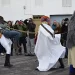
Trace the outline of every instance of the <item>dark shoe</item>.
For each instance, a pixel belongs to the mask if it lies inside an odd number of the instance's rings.
[[[71,73],[68,75],[75,75],[75,73]]]
[[[39,71],[38,68],[35,68],[35,70]]]
[[[4,67],[8,67],[9,68],[13,66],[10,64],[10,54],[6,54]]]
[[[18,55],[22,55],[22,53],[18,53]]]
[[[10,55],[13,56],[13,54]]]
[[[10,68],[14,66],[10,64],[8,65],[3,65],[5,66],[3,67]]]
[[[25,54],[25,56],[34,56],[36,55],[29,53],[31,54]]]
[[[27,53],[23,54],[26,56],[29,56],[29,54]]]
[[[58,58],[60,59],[58,60],[61,66],[58,68],[64,68],[64,64],[62,58]]]
[[[66,56],[65,54],[65,58],[68,58],[67,54]]]
[[[58,68],[51,68],[50,71],[56,70]]]
[[[64,68],[64,66],[60,66],[59,68]]]
[[[20,54],[16,53],[17,56]]]
[[[28,54],[31,56],[35,56],[35,54]]]

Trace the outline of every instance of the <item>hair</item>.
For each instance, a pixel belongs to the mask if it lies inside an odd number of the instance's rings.
[[[50,18],[47,16],[42,16],[41,18],[41,22],[45,21],[48,22],[50,21]]]
[[[59,22],[57,22],[55,31],[59,31],[55,34],[57,34],[61,33],[61,26]]]
[[[0,18],[0,23],[4,24],[6,21],[4,21],[4,19],[1,15]]]
[[[29,20],[27,19],[26,19],[23,21],[25,22],[23,23],[27,25]]]
[[[19,21],[18,19],[15,23],[15,26],[18,21],[19,23]]]
[[[10,22],[12,25],[12,21],[10,21],[6,22],[9,23]]]
[[[64,21],[69,21],[69,19],[67,18],[65,18]]]

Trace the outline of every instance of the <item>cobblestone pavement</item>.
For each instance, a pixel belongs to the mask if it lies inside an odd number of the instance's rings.
[[[11,63],[14,65],[13,68],[4,68],[3,63],[4,65],[4,56],[0,56],[0,75],[69,75],[68,72],[67,59],[64,59],[65,69],[57,69],[52,71],[44,72],[40,72],[35,70],[35,69],[38,64],[38,63],[35,56],[31,56],[33,57],[29,56],[20,55],[18,56],[12,56],[11,59]],[[57,65],[59,65],[58,63]]]

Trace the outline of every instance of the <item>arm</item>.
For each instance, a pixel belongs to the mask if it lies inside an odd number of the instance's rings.
[[[34,24],[32,24],[31,27],[33,29],[35,29],[36,25]]]
[[[6,25],[8,24],[0,24],[0,27],[3,29],[10,28]]]

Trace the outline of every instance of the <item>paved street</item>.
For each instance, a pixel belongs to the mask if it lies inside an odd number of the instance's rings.
[[[16,56],[11,56],[11,63],[14,65],[13,68],[7,69],[9,68],[4,68],[3,63],[4,65],[4,56],[0,56],[0,75],[69,75],[68,72],[67,59],[64,59],[65,69],[58,69],[46,72],[40,72],[35,70],[35,69],[38,64],[38,63],[35,56],[30,57],[32,56],[27,56],[21,55],[17,56],[15,55]],[[58,66],[60,65],[58,64],[57,64]]]

